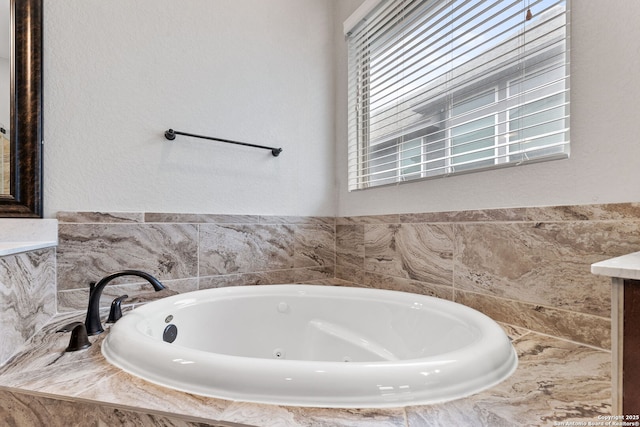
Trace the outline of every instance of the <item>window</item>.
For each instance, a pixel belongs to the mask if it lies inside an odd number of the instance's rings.
[[[349,47],[349,190],[361,189],[375,186],[569,157],[569,87],[568,8],[565,0],[367,0],[359,11],[346,24]]]

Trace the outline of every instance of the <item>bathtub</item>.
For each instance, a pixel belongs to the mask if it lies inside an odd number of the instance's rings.
[[[131,374],[156,384],[186,392],[223,399],[280,405],[339,408],[377,408],[436,403],[471,395],[499,383],[513,373],[517,366],[517,356],[506,334],[492,319],[468,307],[442,299],[401,292],[363,288],[304,285],[267,285],[221,288],[197,291],[168,297],[142,306],[124,315],[109,331],[102,345],[102,353],[108,362]]]

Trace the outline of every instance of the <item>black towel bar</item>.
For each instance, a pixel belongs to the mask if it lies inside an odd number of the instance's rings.
[[[272,156],[277,157],[283,151],[282,148],[277,148],[259,145],[243,142],[236,141],[225,139],[206,136],[199,135],[178,131],[172,129],[168,129],[164,134],[167,140],[174,140],[176,137],[176,135],[180,135],[211,140],[234,144],[252,147],[271,150]]]

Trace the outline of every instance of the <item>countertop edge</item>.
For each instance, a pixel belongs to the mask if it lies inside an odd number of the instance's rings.
[[[640,252],[637,252],[625,255],[598,262],[591,265],[591,273],[598,275],[627,279],[640,280]]]
[[[25,242],[0,242],[0,256],[4,256],[16,254],[41,249],[55,247],[58,245],[58,241],[27,241]]]

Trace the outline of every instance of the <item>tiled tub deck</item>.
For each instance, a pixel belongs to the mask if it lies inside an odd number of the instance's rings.
[[[491,389],[466,398],[435,405],[385,409],[332,409],[274,406],[230,401],[193,395],[154,385],[123,372],[107,363],[100,353],[100,344],[106,333],[92,340],[94,344],[87,350],[71,353],[64,353],[70,334],[55,333],[62,326],[83,318],[82,312],[59,315],[27,343],[21,351],[0,370],[0,418],[6,425],[25,426],[114,426],[125,425],[148,426],[198,426],[205,425],[228,426],[242,425],[259,426],[395,426],[411,427],[426,426],[550,426],[569,421],[595,422],[611,413],[610,352],[539,334],[520,328],[504,325],[519,355],[519,368],[509,379]]]
[[[358,217],[320,218],[166,214],[61,213],[57,258],[57,300],[60,313],[0,369],[0,421],[17,426],[63,425],[213,425],[302,426],[374,425],[391,426],[469,425],[473,426],[566,425],[570,422],[598,423],[611,412],[611,342],[611,285],[609,279],[590,274],[591,263],[640,250],[640,203],[506,209]],[[80,311],[86,307],[88,284],[132,261],[142,262],[139,268],[153,273],[172,290],[180,292],[211,287],[248,284],[295,283],[319,280],[326,284],[343,284],[339,279],[352,280],[368,287],[392,289],[436,296],[469,305],[502,323],[512,338],[520,358],[519,368],[511,378],[484,393],[438,405],[379,410],[345,410],[278,407],[204,398],[157,387],[119,371],[107,364],[99,352],[100,337],[88,351],[64,353],[69,337],[54,333],[58,326],[83,318]],[[131,295],[148,292],[146,286],[130,282],[106,287],[103,302],[123,293]]]

